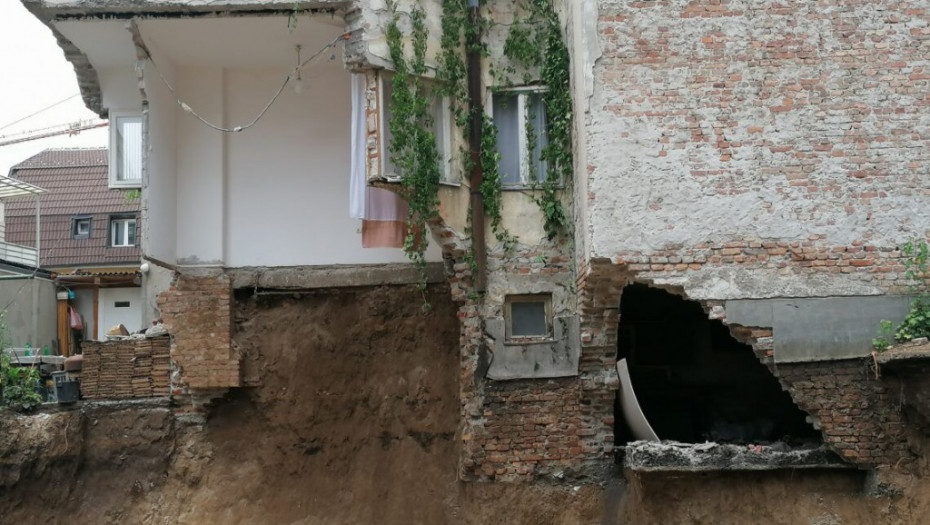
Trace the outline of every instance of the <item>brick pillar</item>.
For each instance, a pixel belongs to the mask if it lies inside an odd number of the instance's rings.
[[[229,278],[224,273],[212,273],[205,275],[177,275],[174,283],[168,291],[161,294],[157,301],[163,320],[173,339],[171,357],[179,377],[174,382],[175,394],[190,390],[222,389],[241,386],[239,354],[232,348],[232,287]]]

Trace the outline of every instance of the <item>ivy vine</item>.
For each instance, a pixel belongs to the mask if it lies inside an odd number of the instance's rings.
[[[402,192],[408,203],[408,217],[403,252],[418,268],[421,274],[420,285],[422,289],[426,285],[425,271],[426,229],[428,221],[438,216],[438,188],[441,175],[428,94],[421,78],[427,73],[426,54],[428,33],[423,9],[416,4],[410,13],[412,50],[412,57],[408,60],[403,41],[403,35],[398,25],[399,17],[394,2],[388,2],[392,17],[387,27],[386,38],[394,70],[392,79],[391,114],[388,124],[393,137],[389,149],[394,163],[401,171]]]
[[[550,0],[518,0],[515,5],[515,16],[503,45],[503,58],[489,67],[500,86],[512,86],[516,78],[523,84],[532,84],[534,77],[546,88],[541,97],[546,111],[547,143],[539,153],[546,163],[546,174],[534,186],[531,197],[543,213],[547,238],[553,240],[561,233],[571,233],[571,223],[565,211],[560,197],[562,185],[570,182],[572,173],[572,116],[569,80],[569,55],[563,40],[559,21]],[[412,55],[408,60],[394,2],[388,2],[392,17],[387,27],[386,38],[395,71],[392,87],[390,130],[394,138],[389,148],[393,161],[402,171],[403,192],[409,203],[409,228],[405,241],[405,254],[425,271],[425,243],[422,238],[426,222],[438,215],[439,158],[435,143],[429,98],[421,79],[427,72],[425,60],[427,33],[424,10],[415,4],[410,12]],[[468,109],[467,68],[464,60],[467,41],[481,42],[479,52],[488,57],[487,37],[492,21],[483,18],[478,25],[470,24],[466,0],[445,0],[443,4],[440,45],[436,75],[438,92],[449,99],[452,118],[465,137],[469,135],[471,118]],[[502,225],[502,204],[496,127],[492,119],[481,114],[482,137],[479,157],[485,177],[480,189],[494,236],[509,250],[517,241]],[[464,147],[459,153],[465,173],[469,172],[471,159]]]

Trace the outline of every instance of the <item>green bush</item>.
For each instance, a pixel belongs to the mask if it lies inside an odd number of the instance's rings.
[[[930,260],[930,246],[923,240],[908,241],[902,248],[906,267],[905,277],[913,282],[910,289],[916,296],[912,303],[909,311],[894,333],[893,337],[895,342],[901,343],[924,337],[930,337],[930,272],[927,265]],[[882,319],[878,338],[873,339],[873,345],[877,351],[885,351],[890,344],[888,337],[891,332],[892,322]]]
[[[10,363],[10,357],[4,354],[0,358],[0,387],[2,387],[0,398],[3,404],[13,410],[24,412],[30,411],[37,407],[42,402],[42,398],[36,391],[36,387],[40,379],[39,369],[35,367],[13,367]]]

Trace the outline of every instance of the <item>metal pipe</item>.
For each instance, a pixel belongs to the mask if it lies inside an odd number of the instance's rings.
[[[470,176],[470,195],[473,251],[476,267],[473,283],[477,293],[484,293],[486,289],[487,260],[485,234],[485,212],[481,189],[483,174],[480,155],[484,111],[482,101],[480,41],[480,20],[478,10],[478,0],[468,0],[469,20],[473,30],[466,32],[467,79],[469,100],[470,123],[469,136],[469,145],[471,165]]]
[[[36,268],[41,267],[41,227],[40,218],[41,214],[40,199],[40,195],[35,195],[36,215]]]

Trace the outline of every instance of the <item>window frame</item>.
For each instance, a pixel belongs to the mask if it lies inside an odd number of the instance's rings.
[[[144,168],[142,159],[145,146],[145,119],[143,113],[138,111],[112,110],[109,114],[109,155],[108,172],[109,188],[141,188]],[[139,179],[120,180],[119,146],[118,148],[120,120],[125,119],[138,120],[141,127],[140,148],[139,154],[140,158]]]
[[[428,79],[424,79],[430,99],[430,112],[433,119],[433,130],[437,143],[437,152],[440,164],[440,185],[461,187],[461,179],[452,167],[452,135],[455,129],[452,125],[451,104],[449,97],[435,95],[432,84]],[[400,180],[401,174],[388,171],[388,163],[390,154],[388,141],[390,116],[389,107],[390,102],[385,84],[391,86],[393,72],[382,70],[378,75],[378,90],[379,146],[381,155],[379,163],[380,173],[383,178],[390,182],[396,182]],[[440,127],[443,132],[440,137],[436,132]],[[439,108],[433,108],[438,101]]]
[[[111,215],[108,224],[108,237],[107,248],[130,248],[138,246],[138,219],[136,215]],[[117,233],[114,228],[120,223],[124,223],[128,224],[131,220],[133,224],[133,244],[115,244]],[[128,228],[125,232],[126,242],[130,241]]]
[[[544,126],[540,128],[540,132],[544,133],[548,144],[548,116],[545,112],[544,100],[541,95],[549,90],[546,86],[534,85],[503,87],[493,87],[489,89],[486,111],[488,117],[497,125],[494,119],[494,109],[495,96],[502,94],[513,94],[517,96],[518,109],[517,130],[518,134],[517,141],[519,148],[520,183],[505,183],[501,176],[501,189],[518,191],[535,188],[546,180],[548,173],[547,163],[542,159],[546,168],[537,174],[537,181],[530,180],[530,161],[526,133],[527,109],[530,105],[526,103],[526,95],[532,95],[538,97],[538,103],[542,105],[543,111]],[[563,183],[561,179],[557,182],[557,187],[561,188]],[[537,144],[540,144],[539,133],[537,134]]]
[[[74,240],[80,240],[89,239],[92,237],[93,225],[93,220],[92,216],[75,216],[71,218],[71,238]],[[87,225],[87,233],[78,233],[78,225],[86,221]]]
[[[549,342],[554,341],[554,334],[552,308],[552,293],[535,293],[533,294],[517,294],[505,296],[504,307],[505,340],[509,343],[513,343],[522,344],[526,343]],[[541,301],[544,305],[544,311],[546,330],[546,334],[524,336],[520,335],[516,336],[513,335],[513,322],[512,305],[515,303],[536,303]]]

